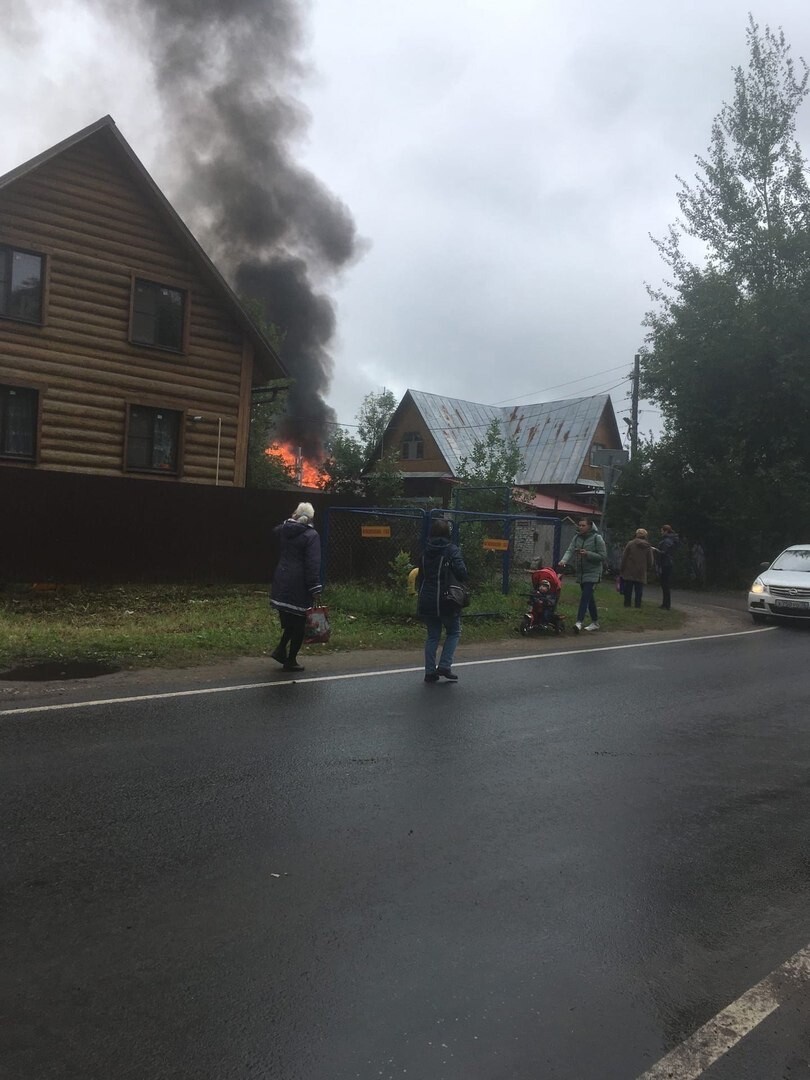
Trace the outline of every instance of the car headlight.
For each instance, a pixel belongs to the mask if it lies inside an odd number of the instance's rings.
[[[749,592],[756,594],[761,594],[766,592],[766,587],[760,578],[757,578],[752,585]]]

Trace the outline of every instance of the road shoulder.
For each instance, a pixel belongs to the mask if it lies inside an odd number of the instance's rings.
[[[46,682],[0,682],[0,711],[17,706],[68,703],[149,693],[161,693],[213,686],[232,686],[290,679],[268,655],[259,657],[242,657],[199,667],[176,669],[153,668],[123,671],[91,679],[53,680]],[[677,598],[676,607],[687,615],[679,628],[640,632],[602,630],[597,634],[588,634],[522,638],[516,634],[499,642],[465,643],[463,634],[456,661],[522,656],[591,647],[595,644],[622,644],[729,633],[748,628],[750,621],[742,601],[724,594],[690,593]],[[307,674],[320,675],[352,674],[361,671],[382,671],[394,668],[420,668],[423,661],[421,649],[318,652],[318,646],[310,646],[301,655]]]

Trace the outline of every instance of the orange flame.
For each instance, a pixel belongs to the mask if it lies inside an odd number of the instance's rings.
[[[305,460],[291,444],[273,443],[265,450],[266,454],[280,457],[300,486],[316,488],[320,479],[318,464]]]

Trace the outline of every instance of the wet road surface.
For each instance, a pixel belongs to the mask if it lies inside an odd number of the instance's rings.
[[[460,684],[426,685],[413,673],[284,685],[213,695],[0,716],[0,805],[3,815],[3,944],[0,959],[0,1070],[5,1078],[334,1080],[400,1076],[431,1080],[632,1080],[810,941],[806,807],[810,785],[810,688],[807,631],[793,629],[626,649],[607,636],[539,659],[459,666]],[[766,1080],[809,1076],[806,992],[792,998],[704,1074],[710,1080]]]

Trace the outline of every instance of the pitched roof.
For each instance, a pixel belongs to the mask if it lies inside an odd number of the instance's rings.
[[[516,485],[572,485],[578,482],[583,464],[603,415],[613,426],[617,449],[621,443],[610,396],[602,395],[528,405],[500,407],[484,405],[409,389],[405,394],[410,397],[422,416],[454,476],[462,458],[471,454],[475,440],[482,438],[493,420],[497,421],[504,438],[514,438],[524,460],[524,467],[515,480]]]
[[[107,115],[98,120],[6,173],[0,176],[0,190],[6,187],[87,139],[98,136],[107,139],[122,152],[136,178],[152,197],[180,241],[189,248],[236,321],[252,342],[256,350],[256,359],[265,376],[287,375],[284,366],[273,346],[252,320],[234,292],[148,172],[120,132],[111,116]]]

